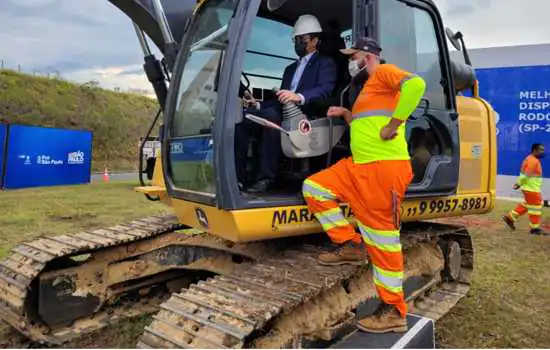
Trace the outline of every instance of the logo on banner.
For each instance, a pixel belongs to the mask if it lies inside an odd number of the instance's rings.
[[[68,155],[67,160],[68,164],[84,164],[84,154],[83,152],[79,150],[79,151],[68,153]]]
[[[30,165],[31,163],[30,156],[26,155],[19,155],[18,158],[23,160],[24,161],[24,165]]]
[[[62,160],[56,160],[49,156],[45,155],[41,155],[37,156],[37,164],[42,165],[63,165],[64,161]]]

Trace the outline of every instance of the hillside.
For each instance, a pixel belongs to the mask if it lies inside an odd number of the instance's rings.
[[[0,70],[0,121],[6,123],[77,129],[86,129],[94,132],[92,166],[94,170],[103,169],[104,165],[114,170],[122,170],[137,169],[137,146],[139,138],[143,136],[158,109],[157,100],[133,94],[114,92],[95,87],[74,84],[66,81],[22,74],[9,70]]]

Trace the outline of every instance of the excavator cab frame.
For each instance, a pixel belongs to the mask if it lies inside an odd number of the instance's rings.
[[[300,14],[313,13],[325,24],[337,10],[334,5],[313,3],[309,0],[276,2],[255,0],[217,1],[201,1],[196,8],[181,43],[172,76],[171,87],[166,100],[162,137],[162,160],[166,189],[169,197],[213,206],[226,210],[232,210],[299,205],[303,204],[302,196],[280,196],[248,197],[239,190],[236,177],[234,148],[235,126],[242,114],[242,107],[237,97],[242,90],[243,66],[255,20],[259,17],[292,25]],[[386,60],[423,76],[427,82],[427,93],[417,111],[410,117],[407,134],[418,135],[410,130],[418,129],[424,135],[428,133],[434,143],[428,163],[424,165],[425,174],[408,189],[407,197],[444,196],[457,193],[460,160],[459,127],[454,79],[442,21],[436,6],[429,0],[351,0],[339,6],[352,10],[348,15],[352,20],[350,39],[363,34],[377,38],[384,50]],[[200,55],[211,59],[210,67],[202,66],[203,79],[210,79],[211,84],[189,81],[197,63],[205,60]],[[215,23],[217,14],[226,5],[224,23]],[[396,14],[406,19],[398,23],[392,20]],[[211,88],[209,96],[202,88]],[[205,53],[217,51],[216,55]],[[212,43],[217,40],[217,49]]]

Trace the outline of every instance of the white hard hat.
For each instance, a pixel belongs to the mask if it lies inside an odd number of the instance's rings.
[[[294,26],[293,37],[294,37],[306,34],[315,33],[322,33],[322,28],[319,22],[315,16],[311,15],[303,15],[298,18]]]

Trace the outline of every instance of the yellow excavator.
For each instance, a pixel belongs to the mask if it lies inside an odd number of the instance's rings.
[[[102,229],[73,234],[65,233],[18,244],[0,264],[0,318],[34,341],[56,345],[134,316],[155,314],[135,345],[147,348],[270,348],[306,346],[306,341],[331,341],[342,328],[352,323],[358,306],[378,302],[369,266],[319,266],[315,257],[331,245],[300,195],[303,179],[349,155],[349,134],[345,123],[328,120],[324,114],[307,116],[288,107],[280,128],[282,153],[275,187],[263,194],[249,194],[238,186],[235,162],[235,126],[244,119],[241,98],[246,91],[260,101],[271,98],[286,66],[295,60],[291,38],[292,26],[300,15],[313,14],[324,26],[319,51],[333,58],[338,67],[338,84],[331,98],[318,104],[351,106],[357,89],[347,74],[347,62],[338,51],[359,36],[372,36],[382,44],[384,60],[421,75],[427,83],[425,96],[407,123],[407,135],[415,177],[402,206],[402,241],[405,257],[405,295],[413,313],[437,320],[467,293],[471,280],[474,251],[467,227],[434,219],[489,213],[495,202],[496,150],[495,110],[479,96],[477,81],[461,35],[444,28],[440,14],[433,0],[211,0],[193,1],[145,0],[109,0],[131,19],[145,56],[144,68],[162,107],[143,141],[151,139],[150,134],[162,114],[158,137],[162,150],[148,163],[150,179],[135,189],[150,199],[171,205],[175,215],[150,217]],[[254,137],[249,144],[247,172],[252,175],[259,171]],[[464,54],[464,63],[450,60],[448,42]],[[164,57],[157,61],[148,43],[152,41]],[[353,211],[342,202],[346,215],[353,219]]]

